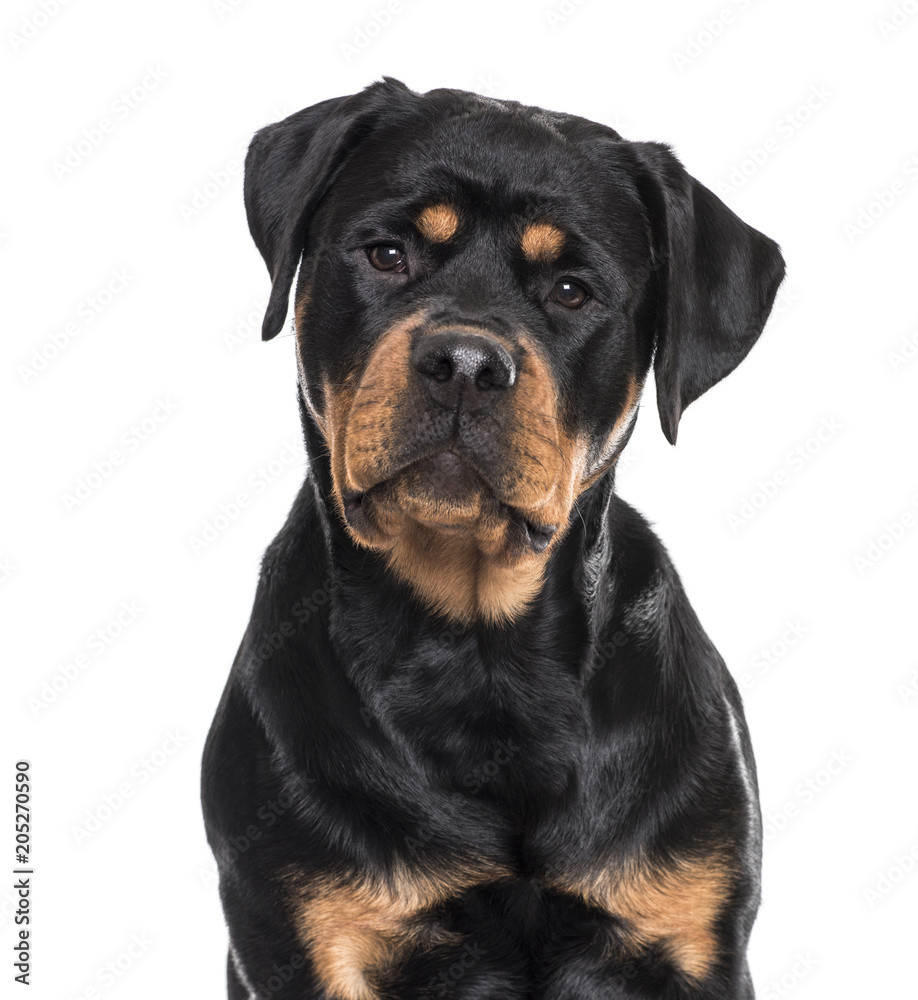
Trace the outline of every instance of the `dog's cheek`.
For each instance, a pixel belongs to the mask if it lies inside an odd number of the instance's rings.
[[[589,455],[584,474],[579,485],[578,494],[586,490],[618,461],[621,451],[628,439],[628,433],[638,408],[643,388],[643,382],[635,375],[630,375],[622,401],[617,408],[617,414],[610,429],[599,434],[590,442]]]
[[[391,470],[398,465],[403,446],[403,411],[409,401],[411,368],[409,362],[413,330],[421,318],[412,316],[396,324],[382,336],[366,364],[347,414],[343,445],[342,489],[350,491],[365,490],[388,477]]]
[[[505,481],[507,500],[523,510],[536,524],[561,528],[567,523],[576,495],[576,486],[584,472],[590,442],[584,436],[568,428],[562,418],[559,391],[551,367],[540,349],[530,339],[522,339],[523,355],[520,366],[519,383],[514,400],[507,443],[507,454],[511,459]]]
[[[507,429],[505,452],[507,461],[503,485],[508,502],[525,510],[534,509],[545,504],[557,490],[565,462],[559,438],[558,408],[558,391],[548,363],[541,351],[532,341],[521,338],[522,354],[519,365],[518,379],[506,423]]]
[[[324,403],[324,419],[320,425],[327,445],[332,476],[333,501],[340,517],[344,520],[343,494],[346,488],[345,458],[344,454],[347,416],[351,409],[356,392],[357,372],[346,377],[343,383],[336,386],[325,380],[322,387],[322,392]]]

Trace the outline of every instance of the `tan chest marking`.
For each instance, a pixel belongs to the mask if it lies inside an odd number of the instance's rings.
[[[511,872],[495,864],[485,862],[431,875],[421,875],[397,865],[386,882],[363,874],[352,877],[328,875],[312,880],[301,889],[301,877],[291,872],[288,879],[294,887],[293,902],[294,920],[301,940],[308,950],[317,977],[329,995],[337,1000],[379,1000],[378,980],[407,953],[416,949],[458,942],[460,936],[446,931],[424,917],[427,911],[469,888],[510,876]]]
[[[387,562],[399,578],[408,583],[429,606],[454,621],[468,623],[480,618],[491,623],[513,620],[538,593],[543,583],[544,562],[535,555],[508,565],[489,555],[488,548],[500,549],[508,532],[506,524],[482,524],[478,526],[474,537],[447,537],[423,525],[410,525],[401,530],[396,543],[386,553]]]
[[[666,866],[650,865],[632,861],[619,868],[609,868],[592,876],[580,879],[562,876],[549,882],[554,889],[570,894],[624,922],[623,933],[630,948],[637,952],[651,945],[660,945],[669,959],[687,979],[696,982],[703,980],[717,961],[720,953],[716,922],[730,895],[734,882],[731,866],[721,854],[712,854],[704,858],[676,861]]]

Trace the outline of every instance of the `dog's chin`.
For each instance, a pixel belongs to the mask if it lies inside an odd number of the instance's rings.
[[[502,501],[496,491],[468,461],[453,452],[445,451],[409,464],[387,479],[362,492],[355,492],[343,497],[343,510],[347,524],[356,540],[372,547],[382,546],[412,523],[433,531],[451,535],[467,535],[473,538],[492,537],[500,533],[514,550],[541,553],[550,543],[558,526],[537,524],[518,509]]]

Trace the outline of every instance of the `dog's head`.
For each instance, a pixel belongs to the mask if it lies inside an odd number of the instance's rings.
[[[429,604],[459,620],[512,618],[538,589],[546,561],[564,533],[579,495],[613,466],[633,427],[642,386],[653,361],[662,430],[673,444],[683,409],[737,366],[758,338],[784,272],[778,245],[747,225],[687,172],[665,145],[625,141],[612,129],[580,118],[449,89],[418,94],[387,78],[353,96],[321,102],[257,133],[246,159],[245,198],[250,229],[274,281],[262,333],[268,340],[283,328],[293,277],[302,259],[294,303],[302,396],[328,447],[335,506],[354,541],[386,553],[392,567]]]

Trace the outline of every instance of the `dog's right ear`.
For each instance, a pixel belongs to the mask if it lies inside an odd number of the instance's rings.
[[[250,232],[267,265],[272,281],[272,288],[262,328],[262,340],[270,340],[282,329],[287,313],[290,289],[304,244],[311,216],[346,158],[363,137],[367,136],[396,96],[412,92],[400,81],[386,77],[355,95],[327,100],[303,110],[258,131],[250,144],[245,162],[244,199]]]

